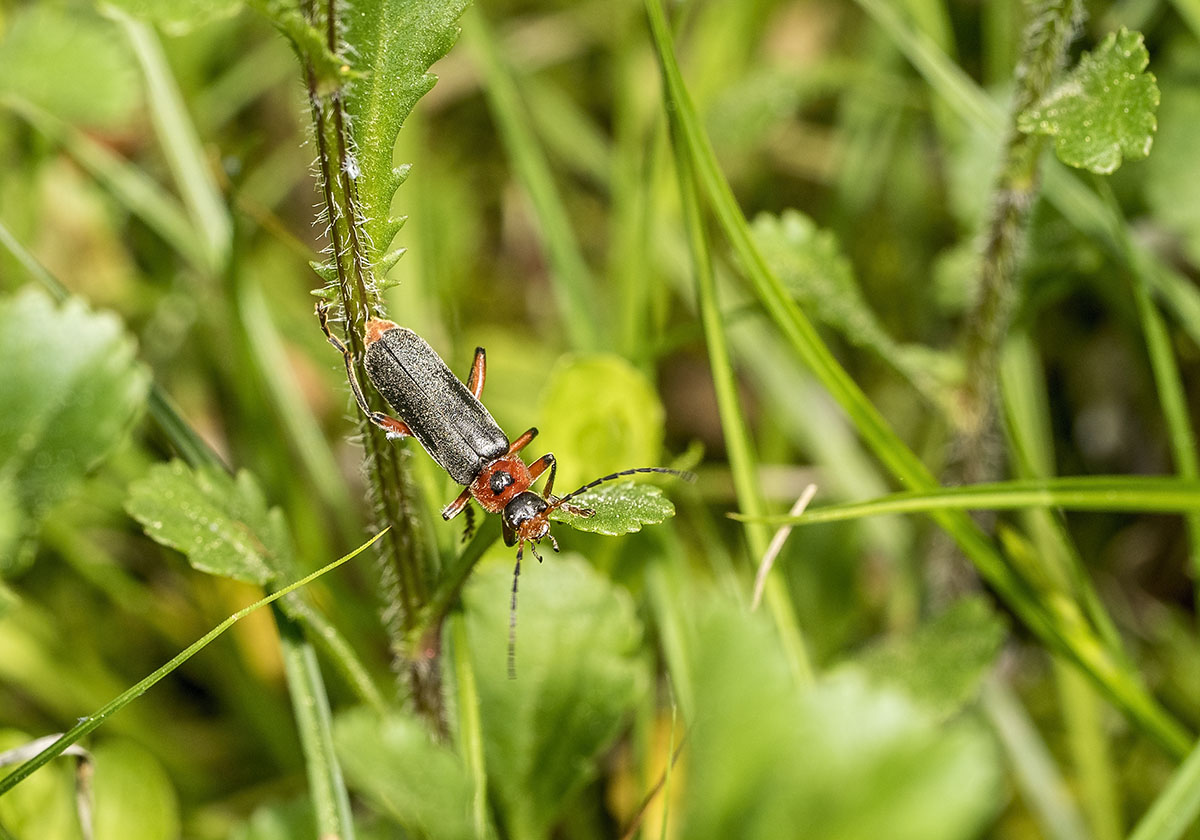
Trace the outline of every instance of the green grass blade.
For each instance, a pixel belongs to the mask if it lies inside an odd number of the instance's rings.
[[[112,7],[105,9],[123,27],[142,68],[152,118],[162,151],[168,162],[201,243],[207,268],[213,273],[219,272],[228,259],[232,242],[232,221],[209,167],[208,160],[169,67],[159,39],[151,27]]]
[[[751,515],[762,515],[767,508],[757,478],[758,462],[742,410],[725,329],[717,296],[711,253],[701,216],[691,160],[683,148],[680,125],[672,118],[672,134],[683,214],[693,261],[698,301],[721,423],[739,505]],[[812,682],[812,671],[792,604],[778,574],[767,577],[766,598],[784,644],[793,673],[802,682]],[[766,554],[770,536],[765,526],[753,524],[745,531],[751,557],[756,562]]]
[[[377,541],[386,532],[382,531],[351,552],[287,586],[232,614],[195,642],[145,678],[115,698],[96,712],[82,719],[43,751],[20,766],[11,774],[0,780],[0,796],[5,793],[71,745],[99,727],[111,715],[139,697],[247,615],[302,587],[353,558]]]
[[[452,655],[454,671],[458,713],[457,742],[459,751],[470,776],[473,787],[471,810],[476,837],[481,840],[489,835],[486,764],[484,758],[484,738],[479,703],[479,691],[468,650],[469,646],[465,620],[460,613],[451,618]]]
[[[1061,711],[1081,790],[1080,805],[1097,840],[1116,840],[1122,833],[1121,801],[1108,731],[1103,718],[1105,703],[1096,690],[1077,671],[1059,659],[1054,664]],[[1055,467],[1047,385],[1032,339],[1022,331],[1010,335],[1000,357],[1001,392],[1013,469],[1020,479],[1046,479],[1054,473]],[[1023,517],[1024,526],[1045,569],[1060,578],[1060,584],[1075,594],[1103,640],[1116,655],[1127,658],[1122,639],[1099,597],[1061,515],[1056,511],[1038,508],[1027,511]]]
[[[854,381],[838,363],[804,314],[795,306],[754,245],[747,222],[721,172],[686,89],[676,62],[661,0],[646,0],[650,23],[670,99],[668,106],[677,111],[686,147],[716,215],[767,312],[797,354],[841,406],[873,452],[903,485],[928,492],[938,486],[932,474],[891,428]],[[1192,741],[1186,730],[1149,695],[1137,674],[1114,660],[1074,603],[1065,600],[1043,601],[1030,583],[1008,564],[985,534],[962,511],[941,509],[930,512],[990,583],[1029,628],[1053,648],[1068,654],[1149,734],[1174,755],[1183,756]]]
[[[16,105],[13,109],[46,136],[58,144],[85,169],[119,202],[154,231],[196,270],[205,270],[207,257],[186,212],[179,202],[142,169],[120,157],[104,145],[73,126],[31,105]]]
[[[1173,775],[1161,795],[1157,798],[1129,836],[1129,840],[1173,840],[1182,836],[1200,813],[1200,746],[1196,746]]]
[[[1154,303],[1151,293],[1151,277],[1155,274],[1153,265],[1147,255],[1133,248],[1127,225],[1118,226],[1118,242],[1125,254],[1127,263],[1132,269],[1131,286],[1157,392],[1167,430],[1167,438],[1176,472],[1185,480],[1200,481],[1200,466],[1185,388],[1165,320]],[[1193,512],[1185,517],[1189,541],[1188,550],[1194,577],[1200,572],[1200,514]],[[1119,205],[1109,186],[1102,182],[1098,187],[1112,217],[1119,220],[1121,216]],[[1196,591],[1200,595],[1200,579]]]
[[[529,124],[529,118],[511,71],[501,56],[495,38],[478,8],[472,8],[467,14],[464,38],[481,64],[481,76],[486,80],[485,90],[492,114],[515,170],[527,193],[542,236],[552,274],[552,284],[561,314],[561,320],[568,330],[574,350],[595,351],[605,346],[604,331],[596,318],[601,309],[594,304],[595,292],[590,271],[584,259],[577,239],[569,225],[569,215],[556,185],[548,162]]]
[[[299,625],[277,610],[276,617],[279,625],[282,657],[308,779],[308,791],[312,800],[317,836],[353,840],[355,833],[349,798],[341,768],[334,751],[330,705],[314,649],[305,639]]]
[[[927,491],[904,492],[865,502],[856,502],[811,509],[798,516],[776,515],[754,518],[740,514],[730,514],[733,518],[779,525],[817,524],[887,514],[920,512],[930,513],[942,510],[1008,510],[1043,507],[1057,507],[1069,510],[1154,513],[1187,513],[1200,511],[1200,481],[1163,477],[1087,476],[988,483]]]

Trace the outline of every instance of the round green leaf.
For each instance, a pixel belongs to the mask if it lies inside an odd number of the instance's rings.
[[[874,688],[858,673],[847,670],[807,688],[796,685],[767,619],[722,601],[699,607],[698,629],[689,647],[694,685],[694,722],[688,734],[688,777],[683,795],[681,836],[696,839],[738,837],[747,840],[805,837],[835,837],[841,840],[970,840],[995,813],[1004,795],[998,757],[988,734],[968,721],[937,722],[897,692]]]
[[[1020,131],[1053,136],[1058,156],[1064,163],[1100,174],[1112,173],[1125,159],[1136,160],[1148,156],[1156,128],[1155,112],[1160,96],[1154,75],[1143,71],[1150,60],[1141,33],[1123,29],[1111,34],[1092,52],[1083,54],[1079,62],[1051,92],[1017,118]]]
[[[92,751],[94,763],[93,787],[95,840],[170,840],[180,835],[179,805],[177,796],[163,767],[154,756],[134,742],[122,738],[103,742]]]
[[[508,564],[486,567],[471,578],[463,597],[470,656],[477,680],[486,764],[507,835],[517,839],[546,837],[576,792],[595,776],[597,759],[611,746],[648,683],[647,671],[637,655],[642,631],[629,598],[578,557],[554,557],[541,564],[527,563],[522,571],[516,647],[516,679],[508,679],[506,657],[512,577]]]
[[[82,840],[75,804],[75,757],[57,759],[0,798],[0,824],[13,836],[19,838],[61,838],[65,840]],[[25,746],[35,739],[19,730],[0,730],[0,752]],[[0,768],[0,779],[16,769],[16,764]]]
[[[397,711],[382,719],[369,709],[363,708],[339,715],[334,728],[335,743],[340,762],[352,787],[361,791],[415,836],[475,839],[470,803],[473,795],[472,782],[458,755],[447,745],[435,742],[424,725],[410,716]]]
[[[92,313],[82,302],[73,299],[58,307],[41,291],[31,287],[0,301],[0,403],[3,407],[0,434],[0,492],[8,490],[8,502],[0,502],[3,534],[0,539],[12,546],[16,511],[20,510],[24,534],[53,505],[75,493],[85,475],[113,450],[142,410],[149,379],[145,371],[134,359],[134,344],[113,315]],[[0,572],[13,568],[14,553],[0,554]]]
[[[115,126],[127,120],[140,101],[140,86],[134,61],[123,40],[111,23],[80,7],[65,8],[56,4],[38,3],[21,7],[13,16],[10,27],[0,44],[0,97],[9,96],[34,105],[70,122],[101,126]]]
[[[559,460],[555,485],[558,494],[562,495],[597,477],[629,468],[656,465],[661,456],[664,411],[652,383],[627,361],[615,355],[567,356],[555,367],[543,392],[539,414],[543,421],[539,444]]]

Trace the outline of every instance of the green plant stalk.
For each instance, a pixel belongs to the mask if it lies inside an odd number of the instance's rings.
[[[662,144],[657,133],[647,142],[639,112],[640,80],[634,79],[637,72],[631,32],[614,43],[612,59],[616,81],[613,87],[613,145],[610,179],[611,186],[610,247],[608,258],[608,274],[617,289],[621,352],[639,361],[649,354],[652,331],[648,329],[649,290],[644,282],[645,259],[649,251],[649,209],[652,199],[654,181],[647,174],[655,169],[648,164]]]
[[[421,539],[411,501],[415,495],[401,463],[402,449],[389,445],[384,433],[361,417],[359,425],[366,452],[367,468],[376,521],[388,525],[388,537],[379,550],[380,587],[384,605],[384,624],[415,708],[438,728],[442,726],[441,698],[436,660],[409,658],[405,641],[415,625],[426,598],[425,559],[428,548]],[[356,361],[363,356],[363,327],[372,314],[383,309],[378,287],[360,232],[363,220],[357,201],[357,188],[350,174],[354,170],[343,99],[338,88],[326,93],[312,63],[305,63],[305,76],[312,111],[319,173],[337,290],[347,320],[346,341]],[[319,8],[309,1],[304,12],[310,21],[322,23],[330,52],[339,53],[337,3],[329,2]],[[365,396],[375,409],[385,409],[378,395],[369,390]],[[367,381],[360,361],[355,362],[360,381]]]
[[[180,203],[143,170],[125,160],[97,141],[73,126],[29,103],[12,101],[10,108],[53,142],[58,144],[105,189],[120,203],[156,233],[199,273],[210,271],[208,257],[185,210]]]
[[[1181,375],[1171,347],[1171,342],[1165,322],[1152,300],[1144,277],[1135,274],[1131,284],[1157,390],[1168,432],[1168,440],[1177,472],[1182,479],[1194,481],[1200,479],[1200,463],[1197,459],[1196,441],[1187,407],[1187,399]],[[1200,595],[1200,541],[1200,513],[1193,511],[1184,516],[1190,541],[1188,550],[1198,597]]]
[[[596,291],[578,242],[569,225],[569,215],[554,182],[550,167],[529,124],[529,118],[511,71],[502,58],[487,22],[478,8],[474,7],[467,11],[463,35],[480,63],[484,91],[506,151],[527,194],[541,233],[552,273],[551,286],[573,348],[582,352],[595,352],[606,346],[605,331],[597,316],[602,309],[596,305]]]
[[[331,623],[327,617],[302,596],[289,596],[285,601],[285,612],[304,627],[308,638],[314,647],[320,647],[360,700],[382,715],[388,705],[369,673],[341,632]]]
[[[1179,325],[1196,343],[1200,345],[1200,293],[1192,282],[1166,263],[1150,248],[1123,235],[1124,221],[1114,216],[1102,200],[1056,160],[1047,160],[1043,169],[1044,195],[1075,228],[1096,240],[1118,258],[1127,259],[1130,252],[1146,266],[1141,272],[1155,293],[1174,314]],[[879,0],[857,0],[895,42],[937,95],[949,103],[963,121],[998,135],[1004,130],[1004,112],[961,69],[944,55],[932,41],[911,30],[890,5]],[[1199,8],[1197,0],[1179,0]],[[1128,241],[1128,250],[1120,243]]]
[[[275,617],[280,629],[281,648],[290,695],[293,699],[297,728],[304,756],[318,836],[351,840],[355,835],[349,797],[339,763],[335,754],[332,736],[332,716],[312,646],[305,641],[299,626],[276,608]]]
[[[460,755],[473,783],[472,814],[476,839],[482,840],[488,836],[488,813],[486,768],[478,689],[468,650],[469,646],[465,620],[460,613],[451,619],[452,654],[454,665],[456,696],[458,713],[457,742]]]
[[[1123,826],[1113,763],[1102,719],[1104,707],[1094,688],[1068,663],[1056,659],[1054,665],[1062,710],[1061,716],[1068,731],[1068,742],[1083,793],[1080,799],[1093,835],[1099,840],[1118,840]],[[1014,473],[1024,479],[1044,478],[1053,474],[1054,464],[1046,386],[1032,341],[1023,332],[1006,340],[1000,363],[1000,390]],[[1026,529],[1036,545],[1036,553],[1061,590],[1074,593],[1112,651],[1123,651],[1121,639],[1102,606],[1061,518],[1049,510],[1030,510],[1026,515]]]
[[[1194,823],[1200,811],[1200,746],[1196,746],[1172,776],[1164,790],[1147,811],[1129,836],[1129,840],[1175,840],[1183,835],[1187,828]]]
[[[60,754],[68,747],[96,729],[110,716],[140,696],[247,615],[302,587],[353,558],[370,546],[382,536],[382,531],[351,552],[285,587],[234,613],[162,666],[115,698],[96,712],[84,718],[39,754],[18,767],[12,774],[0,779],[0,795],[6,793],[36,770]]]
[[[748,224],[719,168],[685,88],[675,59],[661,0],[646,0],[654,41],[665,76],[670,108],[676,111],[689,154],[709,200],[766,311],[799,356],[841,406],[873,452],[902,483],[917,490],[933,490],[938,486],[933,476],[890,427],[840,365],[765,262],[750,236]],[[1148,694],[1137,675],[1116,661],[1074,604],[1065,599],[1042,601],[1035,588],[1009,565],[982,531],[963,512],[947,510],[932,513],[939,525],[947,530],[992,586],[1028,627],[1053,649],[1066,653],[1083,668],[1127,715],[1171,754],[1182,758],[1192,741],[1186,729]]]
[[[725,330],[716,296],[716,285],[709,245],[704,231],[690,159],[683,148],[678,125],[672,120],[671,129],[683,216],[694,267],[697,300],[703,326],[711,374],[739,507],[753,517],[766,513],[766,504],[757,480],[757,460],[743,416]],[[776,572],[768,577],[765,592],[767,604],[775,621],[794,676],[800,683],[810,683],[814,677],[794,610],[780,575]],[[745,530],[750,556],[756,564],[765,556],[770,538],[766,526],[751,523]]]
[[[993,204],[980,266],[979,297],[969,318],[964,350],[965,370],[958,422],[957,453],[961,459],[962,479],[976,481],[993,478],[999,467],[994,450],[995,411],[998,363],[1001,345],[1011,323],[1017,269],[1024,246],[1031,208],[1039,188],[1039,160],[1045,137],[1025,134],[1016,129],[1017,117],[1042,98],[1062,66],[1082,11],[1078,0],[1040,0],[1030,9],[1030,21],[1024,34],[1016,75],[1017,87],[1012,100],[1000,170],[993,187]]]
[[[1118,243],[1131,270],[1130,284],[1159,400],[1168,432],[1168,441],[1177,474],[1185,480],[1200,481],[1200,459],[1197,454],[1196,441],[1187,406],[1187,396],[1164,318],[1152,300],[1150,284],[1155,269],[1146,256],[1132,247],[1127,225],[1118,225]],[[1189,539],[1188,551],[1196,595],[1200,598],[1200,513],[1190,511],[1184,519]],[[1119,206],[1108,182],[1097,179],[1097,190],[1113,218],[1121,219]]]
[[[239,273],[234,282],[239,324],[267,396],[283,429],[292,456],[301,469],[307,485],[339,518],[343,531],[349,531],[352,527],[347,514],[355,509],[344,482],[330,480],[339,470],[335,457],[310,407],[302,397],[299,384],[287,360],[285,347],[272,311],[257,280]]]
[[[147,97],[155,130],[196,232],[199,236],[209,275],[219,274],[230,258],[232,239],[232,222],[210,170],[207,160],[159,41],[152,28],[112,6],[106,6],[106,11],[121,24],[141,65],[147,88]]]
[[[1037,728],[1010,689],[999,680],[993,678],[984,683],[980,696],[981,705],[993,730],[1007,753],[1016,784],[1029,810],[1049,840],[1086,840],[1088,833],[1069,792],[1068,786],[1055,765],[1053,757]]]

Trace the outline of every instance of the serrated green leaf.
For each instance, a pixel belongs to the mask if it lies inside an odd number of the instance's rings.
[[[292,576],[293,556],[291,541],[281,511],[277,508],[268,509],[264,495],[251,474],[242,470],[235,478],[217,469],[204,467],[194,470],[178,460],[169,463],[153,465],[146,477],[133,483],[125,507],[155,541],[183,552],[193,567],[204,572],[259,584]]]
[[[93,797],[94,801],[94,837],[98,840],[170,840],[180,836],[179,804],[178,799],[165,770],[153,755],[129,739],[106,740],[92,750],[94,765]]]
[[[596,774],[596,762],[611,746],[649,681],[644,663],[636,656],[642,632],[629,598],[577,557],[567,556],[525,565],[520,581],[520,604],[517,628],[516,679],[508,679],[506,665],[511,569],[507,564],[484,567],[470,579],[463,596],[469,655],[477,680],[488,775],[508,836],[518,839],[546,837],[578,791]]]
[[[617,536],[640,531],[643,525],[658,524],[673,516],[675,512],[674,505],[656,485],[625,481],[606,484],[572,499],[570,503],[595,511],[591,517],[580,516],[561,508],[552,514],[553,519],[568,524],[576,530],[613,536]]]
[[[1111,34],[1093,51],[1085,54],[1062,81],[1039,102],[1018,117],[1018,128],[1023,132],[1054,137],[1057,156],[1066,164],[1100,174],[1112,173],[1124,159],[1137,160],[1148,156],[1156,128],[1155,112],[1161,98],[1154,75],[1143,71],[1150,60],[1141,33],[1123,29]]]
[[[981,682],[999,653],[1005,637],[1005,626],[984,598],[973,598],[961,601],[917,630],[911,637],[891,641],[870,650],[853,661],[851,667],[862,669],[875,683],[900,689],[937,719],[945,719],[957,712],[975,697]]]
[[[835,837],[841,840],[965,840],[976,837],[1005,796],[997,753],[988,734],[970,720],[937,723],[899,693],[874,688],[857,673],[844,672],[805,688],[796,685],[766,619],[730,604],[717,602],[692,606],[699,615],[696,634],[689,645],[691,673],[695,675],[693,724],[688,735],[687,783],[682,796],[680,836],[701,840],[734,837],[763,840],[803,837]]]
[[[17,10],[0,45],[0,98],[9,97],[32,104],[68,122],[99,126],[114,126],[128,119],[138,104],[141,90],[134,61],[123,40],[117,37],[112,24],[84,9],[68,9],[52,4],[31,4]]]
[[[250,5],[273,23],[292,43],[296,49],[310,64],[319,81],[319,87],[323,90],[337,87],[353,77],[353,72],[344,59],[330,51],[323,33],[306,20],[295,3],[288,0],[248,0]]]
[[[199,26],[236,14],[242,8],[243,0],[102,0],[102,5],[119,9],[132,17],[155,25],[172,34],[184,34]]]
[[[628,468],[655,465],[660,457],[663,437],[664,410],[654,386],[644,374],[624,359],[614,355],[566,355],[553,369],[542,393],[539,409],[541,436],[537,442],[547,451],[555,453],[558,463],[556,483],[559,493],[573,489],[597,477]]]
[[[900,345],[887,333],[862,295],[850,262],[843,254],[838,240],[832,232],[819,229],[809,217],[797,210],[786,210],[780,215],[760,214],[753,223],[752,234],[765,259],[800,305],[822,323],[838,331],[851,343],[874,352],[904,375],[920,390],[935,400],[942,396],[941,385],[956,377],[957,367],[946,354],[920,346]]]
[[[334,738],[338,756],[351,786],[364,794],[415,836],[473,840],[475,835],[470,804],[473,793],[472,782],[459,756],[447,745],[435,742],[425,726],[409,715],[396,711],[381,719],[369,709],[357,709],[338,716],[334,728]]]
[[[831,231],[821,230],[807,215],[795,210],[786,210],[779,216],[760,214],[754,221],[752,229],[755,240],[767,261],[804,309],[813,313],[819,320],[843,333],[847,339],[859,346],[869,347],[884,356],[892,352],[896,343],[885,332],[862,296],[849,260],[843,255],[837,238]]]
[[[352,0],[337,7],[345,25],[344,38],[353,59],[353,70],[361,76],[347,84],[345,95],[357,165],[355,171],[370,256],[373,264],[391,250],[391,244],[400,223],[391,213],[392,199],[406,172],[392,161],[398,131],[419,98],[432,88],[437,78],[427,72],[432,63],[445,54],[455,42],[459,31],[457,22],[469,0]]]
[[[93,313],[78,299],[57,307],[42,291],[29,287],[13,297],[0,299],[0,407],[0,493],[7,492],[0,509],[11,550],[14,531],[25,537],[50,506],[75,493],[85,474],[106,457],[123,437],[144,406],[149,375],[135,361],[134,345],[114,315]],[[0,573],[12,569],[16,553],[0,554]]]

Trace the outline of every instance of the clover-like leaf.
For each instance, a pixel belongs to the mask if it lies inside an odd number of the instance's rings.
[[[1058,85],[1033,106],[1018,116],[1018,128],[1023,132],[1054,137],[1057,156],[1066,164],[1100,174],[1112,173],[1125,159],[1136,160],[1148,156],[1156,128],[1155,112],[1161,98],[1154,75],[1144,71],[1149,59],[1141,33],[1123,29],[1110,34],[1093,52],[1083,54],[1079,62]]]
[[[32,528],[51,506],[75,493],[85,475],[117,445],[143,407],[149,377],[136,361],[134,344],[113,315],[93,313],[77,299],[58,306],[39,290],[31,287],[12,297],[0,299],[0,424],[0,493],[7,495],[0,503],[0,572],[11,568]]]
[[[469,804],[473,796],[473,783],[459,755],[446,744],[436,742],[426,727],[408,714],[395,710],[382,719],[369,709],[361,708],[340,714],[335,722],[334,739],[339,759],[351,786],[364,794],[400,823],[413,837],[476,838]]]
[[[542,434],[538,442],[543,449],[555,453],[559,463],[556,484],[560,491],[580,485],[593,478],[632,466],[655,463],[660,456],[663,438],[664,410],[654,385],[644,373],[625,359],[611,354],[572,354],[564,357],[554,366],[542,391],[538,412]]]
[[[264,584],[279,577],[290,575],[293,556],[291,541],[281,511],[277,508],[268,509],[264,495],[252,475],[244,471],[233,477],[215,468],[192,469],[180,461],[152,466],[147,476],[132,485],[126,508],[153,540],[185,553],[191,565],[198,570],[243,581]]]
[[[111,738],[95,746],[92,752],[94,761],[95,839],[102,840],[169,840],[181,836],[178,799],[167,772],[151,752],[129,739]]]
[[[570,503],[595,512],[590,516],[581,516],[561,508],[552,513],[552,518],[581,531],[616,536],[640,531],[643,525],[661,523],[675,514],[675,507],[659,487],[649,484],[625,481],[602,485],[572,499]]]
[[[572,797],[599,772],[597,763],[611,747],[649,683],[647,664],[638,654],[642,631],[630,598],[578,557],[562,556],[539,564],[529,563],[522,572],[515,656],[516,679],[509,679],[506,669],[511,565],[488,565],[471,576],[463,595],[469,656],[477,682],[488,779],[508,838],[545,838],[571,804]]]
[[[806,837],[848,840],[968,840],[977,836],[1002,804],[1004,794],[999,756],[990,735],[973,720],[962,718],[939,722],[901,693],[875,686],[860,673],[847,668],[807,686],[797,684],[766,620],[732,604],[714,601],[688,604],[697,617],[694,635],[686,646],[693,683],[693,723],[688,732],[687,783],[680,802],[680,836],[701,840],[732,837],[760,840]]]

